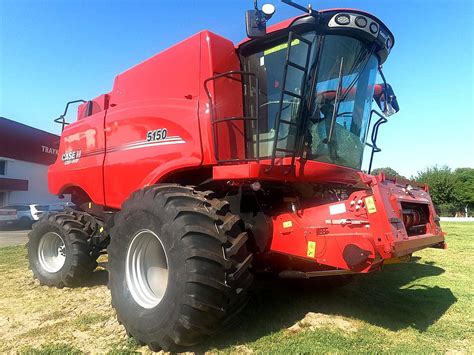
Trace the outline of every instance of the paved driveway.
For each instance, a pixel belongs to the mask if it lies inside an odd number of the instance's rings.
[[[30,230],[0,230],[0,247],[10,246],[15,245],[24,245],[27,241],[27,235],[29,231]]]

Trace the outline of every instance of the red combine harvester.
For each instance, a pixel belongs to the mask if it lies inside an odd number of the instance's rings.
[[[399,108],[395,96],[380,70],[394,44],[393,35],[379,19],[365,12],[350,9],[314,10],[283,0],[305,13],[266,29],[266,22],[276,10],[271,4],[246,12],[247,39],[237,45],[209,31],[201,32],[117,76],[111,92],[89,101],[69,102],[64,113],[57,121],[63,124],[59,157],[49,170],[49,190],[56,195],[71,194],[76,209],[43,217],[29,234],[28,253],[31,270],[42,285],[61,287],[76,285],[93,273],[98,256],[107,249],[108,255],[109,286],[118,318],[129,334],[152,349],[178,350],[195,344],[216,331],[245,305],[254,274],[269,272],[284,278],[333,278],[347,281],[352,274],[379,271],[385,263],[407,258],[415,251],[428,247],[445,248],[445,241],[427,187],[383,175],[373,176],[360,171],[365,145],[371,147],[370,167],[377,148],[377,129]],[[81,102],[76,122],[68,125],[64,118],[70,103]],[[372,101],[377,103],[383,114],[371,109]],[[378,71],[384,84],[375,84]],[[371,126],[370,142],[366,143]]]

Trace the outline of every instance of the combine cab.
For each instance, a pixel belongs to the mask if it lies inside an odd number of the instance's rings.
[[[394,36],[379,19],[363,11],[341,9],[318,11],[285,1],[305,13],[265,29],[275,7],[269,5],[246,12],[248,38],[238,44],[205,30],[117,76],[111,91],[90,101],[79,100],[67,104],[66,111],[57,121],[63,125],[59,157],[49,170],[49,190],[56,195],[71,194],[77,209],[46,216],[36,223],[29,237],[28,250],[31,269],[41,284],[59,287],[78,285],[94,271],[97,257],[107,249],[109,256],[109,283],[114,309],[129,334],[154,349],[181,350],[211,335],[244,306],[255,274],[269,272],[284,278],[345,278],[354,274],[375,272],[386,263],[408,258],[415,251],[429,247],[445,248],[444,238],[427,187],[383,175],[373,176],[360,171],[366,146],[371,147],[370,166],[377,151],[377,130],[398,108],[397,99],[380,70],[394,44]],[[64,119],[70,104],[80,102],[76,122],[69,124]],[[371,109],[374,100],[383,113]],[[378,72],[383,82],[375,84]]]

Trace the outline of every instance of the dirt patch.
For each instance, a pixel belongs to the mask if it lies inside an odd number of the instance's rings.
[[[293,333],[297,333],[301,332],[305,330],[314,330],[320,328],[332,328],[346,332],[351,333],[357,331],[357,326],[351,321],[339,316],[323,314],[321,313],[308,312],[303,319],[299,321],[287,329],[288,332]]]
[[[239,354],[247,354],[254,353],[254,351],[245,345],[239,345],[235,347],[235,352]]]
[[[111,306],[110,294],[106,286],[107,278],[106,270],[99,268],[94,274],[92,281],[93,285],[87,287],[58,289],[41,286],[32,277],[32,273],[28,270],[24,248],[14,248],[9,255],[1,255],[0,270],[0,353],[7,353],[17,351],[21,349],[32,349],[39,348],[60,342],[69,344],[73,348],[89,353],[105,353],[111,350],[130,350],[147,351],[128,338],[123,327],[116,320],[115,313]],[[16,260],[7,264],[5,260]]]
[[[470,343],[468,339],[465,339],[461,340],[457,340],[452,343],[450,348],[446,350],[445,354],[448,355],[456,355],[471,354],[473,353],[469,350],[470,348]]]

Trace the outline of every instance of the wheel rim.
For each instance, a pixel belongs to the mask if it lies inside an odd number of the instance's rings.
[[[155,307],[160,303],[166,291],[168,282],[168,265],[167,256],[162,243],[158,236],[153,232],[149,230],[142,230],[134,236],[129,246],[126,259],[126,279],[127,285],[134,300],[142,307],[148,309]]]
[[[44,234],[40,240],[38,248],[38,259],[41,266],[44,270],[50,273],[54,273],[59,271],[63,266],[65,262],[66,258],[65,244],[64,241],[60,235],[54,232],[49,232]]]

